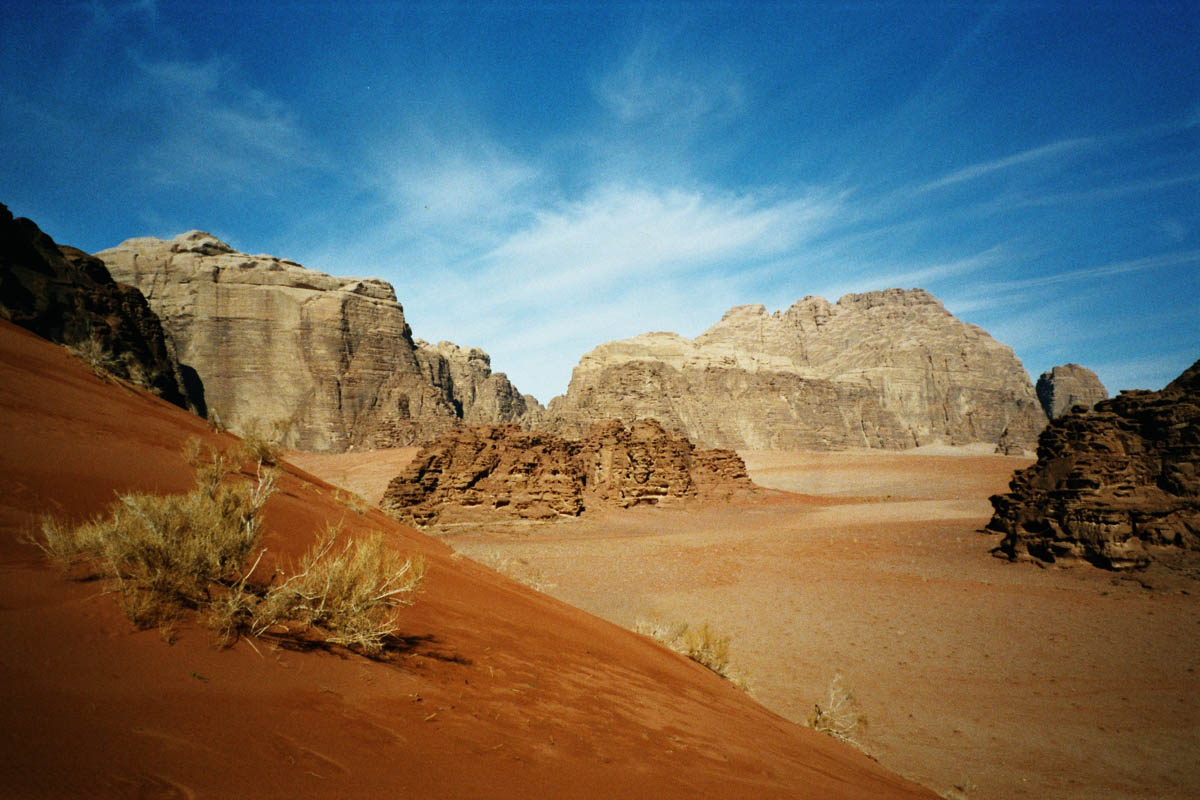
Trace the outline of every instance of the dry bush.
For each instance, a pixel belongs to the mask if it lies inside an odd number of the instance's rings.
[[[278,461],[283,443],[295,425],[295,418],[283,418],[268,422],[253,417],[242,428],[242,449],[246,457],[257,460],[261,464],[275,465]]]
[[[365,540],[349,541],[337,548],[340,530],[330,526],[325,534],[301,560],[298,572],[270,589],[258,611],[257,628],[264,631],[274,626],[295,623],[321,630],[326,641],[359,650],[368,655],[378,655],[397,629],[392,614],[392,609],[413,603],[412,597],[423,578],[424,564],[422,559],[403,558],[385,547],[379,534]]]
[[[867,723],[866,717],[861,714],[856,700],[852,694],[842,686],[840,673],[834,677],[829,685],[824,703],[814,704],[814,712],[808,723],[815,730],[829,735],[842,741],[859,746],[858,736]]]
[[[185,454],[195,470],[196,488],[179,495],[120,494],[107,515],[76,526],[46,518],[34,543],[53,561],[67,568],[87,565],[87,575],[113,580],[120,608],[139,628],[159,627],[168,638],[176,621],[189,612],[198,612],[224,645],[234,642],[242,633],[290,635],[316,628],[325,641],[378,657],[397,630],[392,611],[409,603],[425,572],[422,560],[401,557],[384,546],[381,536],[337,546],[339,531],[333,527],[301,561],[298,573],[276,585],[254,586],[248,584],[266,550],[258,549],[262,509],[275,486],[275,473],[259,465],[254,481],[231,480],[238,455],[204,448],[199,442],[189,442]],[[256,548],[258,557],[246,567]]]
[[[90,335],[75,342],[68,346],[69,352],[89,365],[97,376],[104,377],[112,373],[119,363],[115,357],[95,335]]]
[[[729,660],[729,648],[731,637],[720,633],[707,622],[695,628],[687,623],[668,621],[657,618],[639,618],[634,624],[634,631],[653,638],[675,651],[697,662],[730,681],[748,694],[752,691],[744,676],[731,667]]]

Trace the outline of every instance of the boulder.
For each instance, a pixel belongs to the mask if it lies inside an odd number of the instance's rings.
[[[729,451],[700,451],[681,436],[668,433],[655,420],[641,420],[629,425],[613,420],[596,423],[582,440],[569,440],[543,431],[524,431],[513,425],[474,427],[451,432],[423,448],[405,470],[390,482],[381,506],[396,518],[418,524],[506,519],[550,520],[579,515],[591,509],[673,504],[695,499],[726,499],[755,491],[739,456]]]
[[[204,415],[204,391],[194,372],[178,363],[158,319],[138,289],[115,282],[102,261],[75,248],[58,245],[27,218],[14,218],[8,208],[0,203],[0,315],[42,337],[67,346],[110,373],[140,385],[176,405]]]
[[[1093,410],[1078,408],[1052,421],[1040,437],[1037,463],[1015,474],[1008,493],[990,498],[995,512],[987,528],[1005,534],[997,552],[1012,559],[1035,559],[1056,564],[1085,562],[1109,569],[1142,567],[1154,560],[1200,564],[1200,365],[1199,361],[1160,392],[1131,391],[1097,403]]]
[[[1056,419],[1077,406],[1091,408],[1098,402],[1108,398],[1108,392],[1094,372],[1077,364],[1070,363],[1054,367],[1040,376],[1036,385],[1036,393],[1047,418]]]
[[[768,313],[763,305],[735,306],[719,322],[695,339],[659,332],[604,344],[585,355],[574,370],[567,394],[550,402],[543,426],[569,437],[580,437],[596,419],[615,418],[628,421],[652,417],[701,446],[734,449],[791,449],[826,450],[856,447],[902,449],[927,444],[999,443],[1003,435],[1011,450],[1031,449],[1046,421],[1026,372],[1012,350],[979,328],[956,319],[926,290],[890,290],[843,296],[835,305],[819,297],[805,297],[783,312]]]

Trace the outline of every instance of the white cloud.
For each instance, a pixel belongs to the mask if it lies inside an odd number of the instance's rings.
[[[238,80],[234,66],[224,59],[214,58],[203,61],[135,61],[136,67],[146,79],[136,102],[156,108],[162,135],[150,145],[138,163],[157,182],[167,185],[196,185],[201,182],[219,182],[222,188],[260,191],[280,177],[298,168],[322,167],[324,159],[302,131],[293,113],[282,103]]]
[[[1070,154],[1096,144],[1095,140],[1090,138],[1075,138],[1055,142],[998,159],[979,163],[957,170],[919,187],[916,191],[921,193],[974,180],[989,174],[1027,163]]]

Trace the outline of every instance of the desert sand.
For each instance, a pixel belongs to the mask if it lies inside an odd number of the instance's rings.
[[[439,535],[456,550],[504,570],[555,597],[628,628],[644,616],[710,624],[733,637],[732,659],[760,702],[788,719],[804,721],[835,675],[853,692],[868,722],[859,744],[882,764],[953,798],[1194,798],[1200,795],[1200,585],[1164,573],[1115,574],[1088,567],[1050,570],[991,557],[1000,536],[981,532],[991,513],[987,497],[1004,489],[1013,471],[1031,460],[982,454],[979,448],[932,448],[903,453],[743,453],[753,480],[772,490],[761,504],[633,510],[560,523],[446,527]],[[375,477],[355,485],[367,497],[382,491]],[[359,460],[397,463],[404,454],[358,456]]]
[[[264,542],[278,559],[302,553],[326,524],[340,524],[350,536],[376,531],[397,551],[424,554],[429,569],[416,604],[400,613],[407,647],[386,663],[338,650],[290,649],[261,639],[220,650],[203,627],[183,622],[170,634],[132,629],[102,582],[70,582],[21,539],[44,513],[79,520],[100,513],[120,490],[176,492],[189,488],[190,474],[181,451],[189,436],[220,446],[233,443],[203,421],[138,389],[100,377],[59,348],[0,320],[0,627],[5,644],[0,653],[0,795],[7,797],[244,797],[647,798],[680,797],[914,798],[935,796],[854,750],[764,709],[714,673],[656,644],[454,554],[449,548],[370,509],[360,513],[332,486],[289,464],[266,508]]]

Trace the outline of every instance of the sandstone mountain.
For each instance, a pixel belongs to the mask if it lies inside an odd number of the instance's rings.
[[[463,419],[518,423],[531,408],[502,375],[492,375],[486,355],[474,357],[427,347],[418,349],[392,287],[381,280],[337,277],[304,268],[296,262],[265,255],[247,256],[203,231],[190,231],[171,240],[135,238],[97,254],[117,279],[138,286],[160,318],[182,361],[194,367],[202,379],[209,408],[235,431],[259,422],[287,421],[292,428],[286,443],[299,449],[337,453],[353,447],[398,446],[427,441],[462,424]]]
[[[995,513],[988,527],[1006,534],[999,551],[1014,559],[1031,557],[1050,562],[1087,562],[1113,569],[1142,566],[1154,559],[1200,565],[1200,365],[1199,361],[1160,392],[1132,391],[1098,403],[1093,410],[1073,411],[1051,422],[1039,440],[1037,464],[1014,475],[1009,493],[991,497]]]
[[[515,426],[483,426],[451,432],[428,446],[389,484],[381,506],[396,518],[417,523],[572,517],[594,508],[666,504],[696,498],[725,498],[754,492],[742,461],[733,451],[697,450],[684,437],[668,433],[654,420],[642,420],[628,426],[614,420],[594,424],[583,440],[573,441],[540,431],[522,431]]]
[[[1096,373],[1077,364],[1070,363],[1054,367],[1040,376],[1036,385],[1036,393],[1044,411],[1049,419],[1056,419],[1069,411],[1076,406],[1091,408],[1098,402],[1108,398],[1108,393]]]
[[[511,422],[518,423],[527,428],[537,426],[544,409],[532,395],[523,395],[511,384],[505,373],[492,373],[490,355],[477,348],[462,348],[446,340],[434,345],[416,338],[417,355],[434,385],[450,385],[456,412],[465,425],[482,425]]]
[[[103,262],[75,248],[58,245],[31,220],[14,217],[6,206],[0,204],[0,315],[46,339],[68,346],[111,373],[144,386],[171,403],[203,414],[204,399],[194,372],[180,367],[169,347],[160,322],[138,289],[115,282]]]
[[[702,446],[741,449],[834,449],[861,447],[900,449],[927,444],[1004,443],[1008,450],[1031,449],[1046,421],[1024,368],[1011,350],[977,327],[959,321],[925,290],[891,290],[847,295],[834,304],[818,297],[806,297],[785,311],[769,314],[762,305],[735,306],[715,325],[693,340],[671,333],[652,333],[604,344],[585,355],[575,369],[567,393],[549,403],[544,427],[570,437],[580,437],[592,420],[654,418]]]

